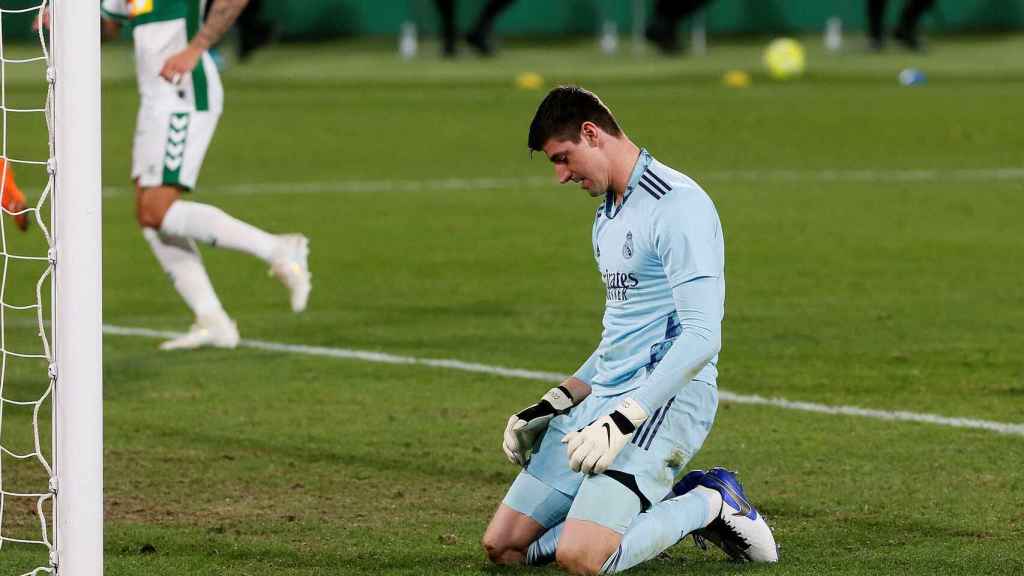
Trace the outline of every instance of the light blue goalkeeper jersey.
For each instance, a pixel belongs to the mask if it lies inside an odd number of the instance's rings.
[[[714,278],[720,292],[721,306],[712,313],[721,321],[725,292],[723,231],[715,206],[706,193],[690,178],[655,160],[646,150],[641,150],[620,206],[615,206],[613,193],[609,193],[597,212],[592,233],[594,254],[606,288],[606,301],[601,342],[597,350],[575,375],[591,385],[595,395],[606,396],[627,392],[643,384],[643,379],[635,376],[649,374],[672,346],[681,329],[673,294],[674,287],[697,278]],[[717,377],[716,355],[700,371],[695,378],[715,385]]]

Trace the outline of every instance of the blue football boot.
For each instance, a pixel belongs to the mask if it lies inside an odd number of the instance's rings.
[[[672,487],[671,492],[667,495],[665,499],[671,498],[683,495],[699,485],[706,472],[700,469],[691,471],[686,474]]]
[[[735,560],[758,562],[778,562],[778,550],[771,529],[747,497],[742,486],[734,473],[721,467],[715,467],[699,478],[699,485],[717,492],[722,496],[722,506],[718,516],[708,526],[701,530],[699,535],[715,544]]]

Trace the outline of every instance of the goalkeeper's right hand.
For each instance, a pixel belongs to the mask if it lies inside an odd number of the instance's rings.
[[[539,402],[523,410],[509,418],[504,434],[503,449],[510,462],[523,466],[528,460],[531,452],[538,438],[545,430],[553,417],[567,413],[575,404],[571,394],[565,386],[559,386],[549,390]]]

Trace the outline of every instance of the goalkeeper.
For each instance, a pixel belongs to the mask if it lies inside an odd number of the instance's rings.
[[[195,243],[242,251],[268,262],[271,272],[289,289],[291,307],[296,313],[305,309],[310,289],[307,237],[297,234],[273,235],[233,217],[211,205],[183,199],[183,193],[193,189],[223,107],[223,91],[216,66],[207,51],[229,29],[248,0],[214,0],[205,21],[201,21],[204,0],[103,0],[104,30],[107,37],[117,34],[122,24],[130,25],[134,44],[140,102],[133,148],[132,177],[136,186],[137,219],[144,236],[165,272],[196,318],[189,333],[161,344],[162,349],[196,348],[201,346],[236,347],[239,338],[237,328],[225,311],[212,286]]]
[[[673,480],[702,445],[713,423],[717,406],[717,367],[725,293],[723,232],[715,206],[705,192],[691,179],[656,160],[624,134],[607,107],[592,93],[574,86],[553,89],[540,104],[529,129],[529,149],[542,152],[552,161],[559,183],[577,183],[592,196],[603,198],[593,223],[592,249],[605,286],[606,302],[601,343],[574,375],[508,420],[502,445],[509,460],[523,467],[488,525],[482,543],[492,562],[537,565],[555,561],[568,572],[586,574],[619,572],[646,561],[692,532],[699,543],[710,539],[734,559],[773,562],[778,557],[771,530],[747,498],[734,474],[722,468],[691,472],[673,487]]]

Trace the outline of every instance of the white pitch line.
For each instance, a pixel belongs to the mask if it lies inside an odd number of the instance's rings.
[[[263,182],[205,186],[200,189],[215,194],[234,195],[354,193],[377,192],[401,192],[408,193],[453,190],[470,190],[485,191],[502,189],[552,187],[556,186],[555,178],[534,176],[515,178],[447,178],[412,180],[349,180],[298,182]],[[756,170],[711,171],[697,174],[697,182],[767,182],[918,182],[951,181],[963,182],[978,181],[1024,181],[1024,167],[1004,167],[1002,168],[937,170],[919,169],[888,169]],[[104,186],[104,196],[111,197],[132,193],[133,189],[126,185]]]
[[[465,362],[453,359],[432,359],[340,348],[302,345],[243,339],[239,343],[240,347],[277,352],[357,360],[386,364],[419,365],[500,376],[548,382],[560,382],[568,376],[563,374]],[[1024,424],[1005,423],[979,419],[948,417],[935,414],[867,409],[853,406],[838,406],[734,393],[719,389],[719,400],[733,403],[772,406],[785,409],[825,414],[855,416],[881,420],[924,423],[959,428],[980,429],[1008,435],[1024,436]],[[152,330],[143,328],[103,325],[103,333],[121,336],[137,336],[149,338],[169,339],[182,335],[177,332]]]

